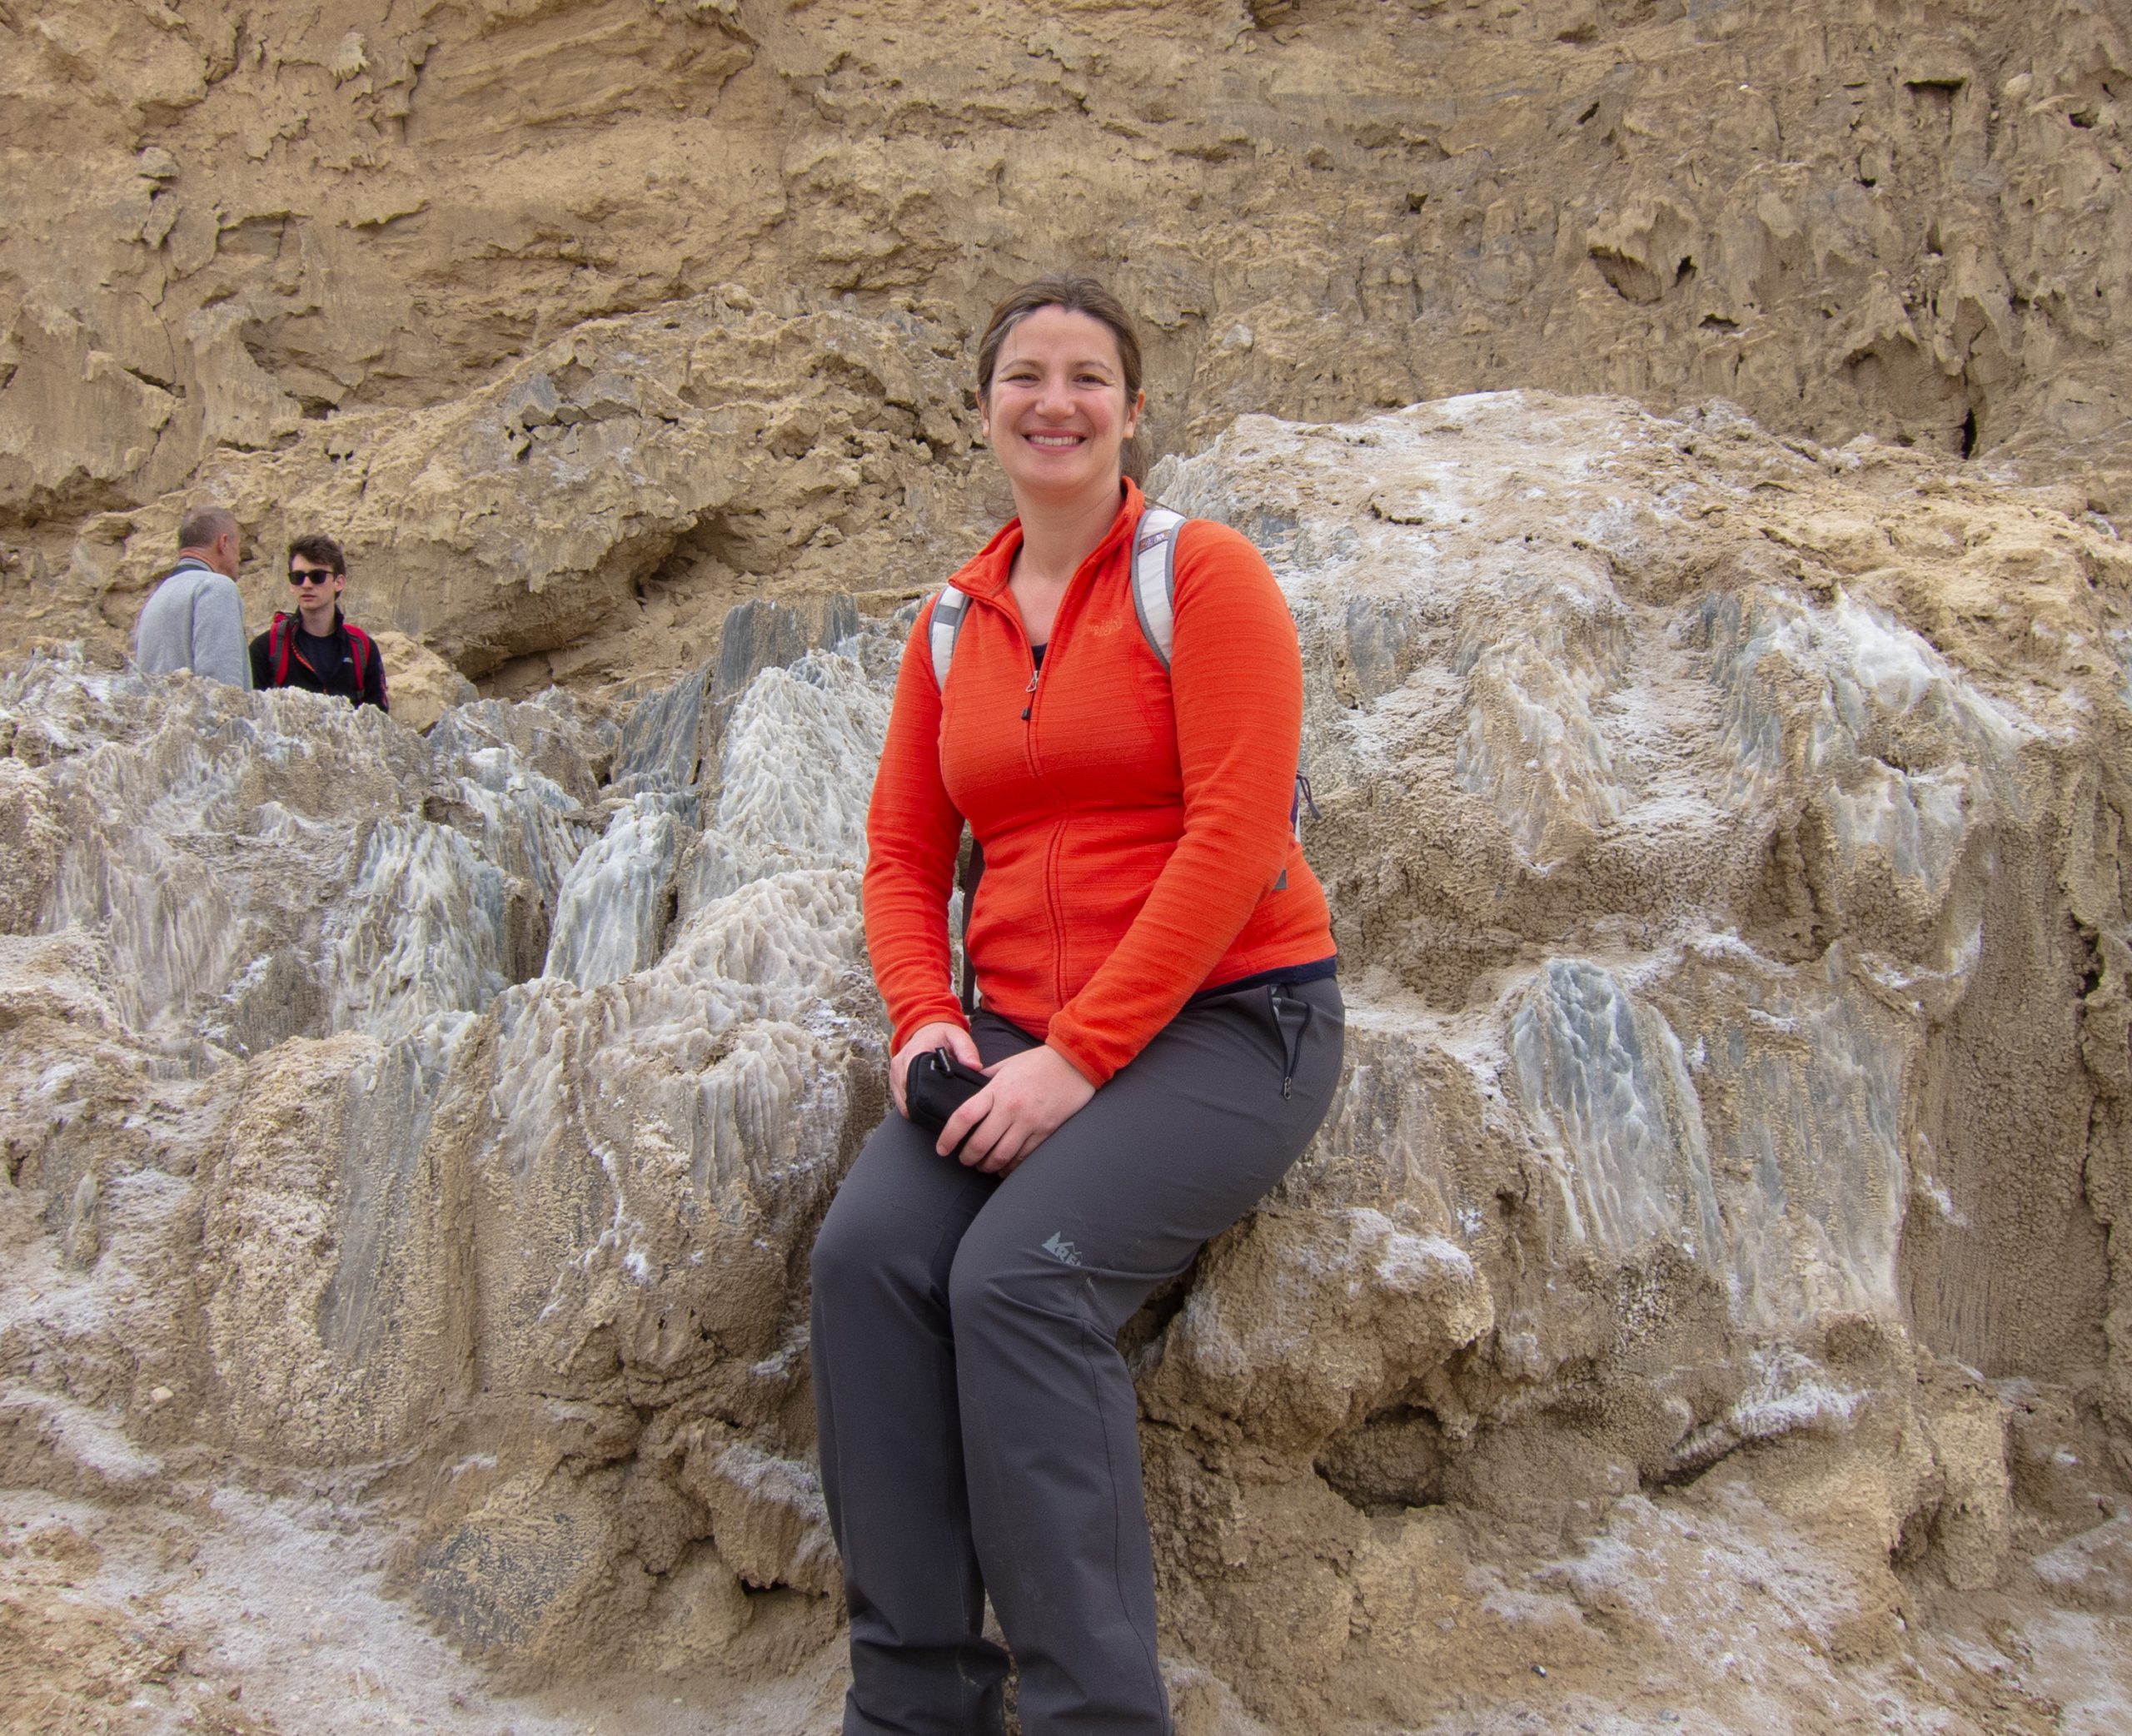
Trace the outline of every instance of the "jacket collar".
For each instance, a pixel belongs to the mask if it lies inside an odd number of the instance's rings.
[[[1024,538],[1019,516],[1009,520],[952,581],[966,594],[996,602],[1007,590],[1014,560]],[[1078,569],[1075,578],[1110,560],[1129,538],[1146,504],[1141,490],[1130,477],[1122,479],[1120,506],[1103,538]]]
[[[277,611],[274,617],[274,624],[278,627],[286,624],[291,630],[303,631],[300,611]],[[336,602],[332,625],[326,637],[340,636],[342,633],[345,626],[345,616],[341,608]]]

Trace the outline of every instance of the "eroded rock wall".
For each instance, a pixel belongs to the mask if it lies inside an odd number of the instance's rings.
[[[1713,1728],[1875,1714],[1896,1662],[1918,1716],[1966,1716],[1965,1676],[1930,1669],[1935,1627],[1987,1590],[2084,1619],[2109,1604],[2132,1466],[2122,847],[2130,559],[2077,491],[2023,491],[1942,459],[1776,440],[1725,406],[1668,422],[1627,405],[1504,393],[1328,425],[1251,418],[1156,480],[1168,499],[1242,527],[1268,552],[1299,619],[1308,679],[1308,847],[1333,899],[1350,1007],[1350,1065],[1326,1130],[1283,1186],[1129,1326],[1175,1692],[1191,1730],[1422,1724],[1450,1704],[1691,1707]],[[835,1645],[834,1573],[810,1458],[804,1256],[839,1171],[883,1107],[881,1039],[856,913],[863,808],[899,635],[853,608],[749,604],[727,620],[719,657],[609,720],[564,697],[460,706],[425,736],[334,704],[101,672],[73,654],[42,654],[0,685],[14,932],[0,939],[0,1105],[7,1162],[0,1328],[0,1473],[117,1502],[201,1471],[366,1490],[406,1529],[396,1583],[445,1634],[509,1677],[777,1675]]]
[[[737,286],[629,318],[590,322],[464,397],[426,410],[351,411],[304,425],[272,452],[217,454],[202,470],[201,485],[232,506],[269,552],[242,581],[248,614],[259,626],[286,602],[277,551],[305,525],[333,525],[351,551],[351,613],[403,633],[466,674],[529,692],[556,678],[590,686],[702,664],[713,652],[725,606],[764,591],[804,597],[853,576],[868,594],[907,594],[930,576],[941,545],[979,536],[990,490],[974,481],[970,432],[959,416],[960,355],[954,336],[912,314],[870,319],[839,309],[790,316],[765,311]],[[42,638],[60,629],[108,644],[126,637],[149,588],[168,566],[182,495],[172,495],[137,511],[97,516],[19,619]]]
[[[1336,418],[1486,386],[1630,393],[1656,409],[1722,395],[1773,429],[1838,443],[1861,430],[1944,453],[2020,454],[2122,510],[2128,270],[2124,102],[2132,64],[2123,1],[1851,0],[1803,8],[1752,0],[1207,0],[1030,8],[675,0],[336,0],[306,9],[66,0],[0,15],[0,147],[11,191],[0,267],[0,644],[77,634],[122,640],[187,487],[231,494],[262,541],[317,523],[347,534],[368,618],[426,641],[476,679],[525,657],[529,676],[595,679],[701,660],[688,638],[770,579],[819,590],[884,589],[985,515],[971,499],[963,374],[971,329],[1007,284],[1064,263],[1102,271],[1149,324],[1156,437],[1190,451],[1243,412]],[[276,602],[264,568],[251,606]]]

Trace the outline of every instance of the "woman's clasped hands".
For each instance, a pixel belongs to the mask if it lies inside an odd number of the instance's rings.
[[[892,1094],[898,1112],[908,1114],[904,1088],[909,1067],[917,1056],[944,1046],[959,1061],[985,1072],[993,1082],[960,1107],[944,1125],[935,1147],[941,1156],[959,1155],[961,1163],[988,1174],[1004,1176],[1093,1097],[1095,1087],[1057,1050],[1041,1044],[985,1068],[970,1033],[959,1025],[940,1022],[921,1026],[893,1059],[890,1072]]]

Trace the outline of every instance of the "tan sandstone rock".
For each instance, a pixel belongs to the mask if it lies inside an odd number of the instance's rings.
[[[425,732],[451,707],[476,697],[471,685],[451,665],[418,641],[388,629],[373,634],[385,666],[392,715],[407,728]]]
[[[1947,454],[2018,454],[2109,510],[2123,510],[2125,17],[2115,3],[1746,5],[1346,0],[1093,3],[1029,17],[996,7],[596,0],[502,9],[367,0],[313,16],[207,3],[150,22],[117,0],[70,0],[0,39],[12,220],[0,251],[0,634],[125,635],[185,490],[228,491],[262,543],[318,525],[348,537],[379,583],[376,623],[421,639],[472,679],[598,683],[702,661],[718,612],[765,582],[863,592],[909,584],[969,518],[964,356],[991,299],[1036,269],[1084,264],[1112,278],[1148,324],[1157,442],[1192,450],[1243,412],[1332,418],[1483,387],[1628,393],[1655,409],[1722,395],[1773,429],[1837,444],[1860,432]],[[696,310],[721,290],[740,322],[714,337]]]

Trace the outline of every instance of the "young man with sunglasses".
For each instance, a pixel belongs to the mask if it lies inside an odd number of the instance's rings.
[[[345,620],[338,603],[346,583],[346,560],[340,545],[327,536],[314,534],[299,537],[288,546],[288,579],[296,605],[295,612],[277,612],[269,629],[252,639],[249,651],[254,687],[262,689],[287,687],[343,696],[356,705],[369,704],[390,711],[381,655],[370,636]]]

